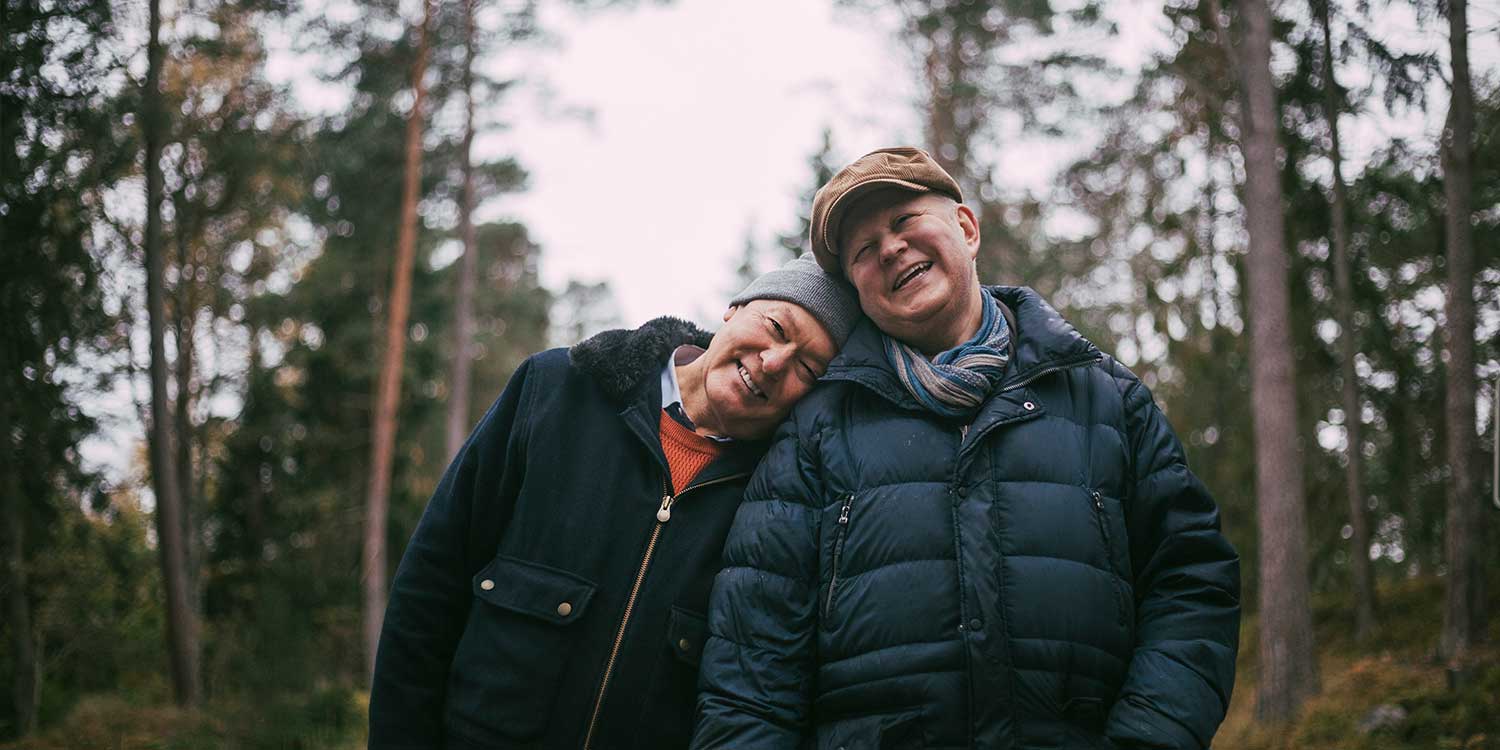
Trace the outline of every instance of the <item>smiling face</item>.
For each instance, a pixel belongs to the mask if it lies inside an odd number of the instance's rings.
[[[971,209],[938,193],[916,193],[899,189],[882,189],[861,197],[847,212],[837,239],[842,270],[858,292],[861,308],[882,331],[930,356],[963,343],[977,331],[982,319],[981,294],[975,263],[979,245],[979,230]]]
[[[782,301],[761,299],[727,310],[724,325],[716,332],[707,350],[697,359],[679,370],[685,410],[699,428],[717,435],[743,439],[768,437],[799,399],[811,390],[838,350],[832,338],[816,318],[800,305]]]

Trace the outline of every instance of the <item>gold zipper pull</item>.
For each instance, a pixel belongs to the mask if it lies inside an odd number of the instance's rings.
[[[664,495],[659,509],[656,515],[657,520],[662,523],[668,522],[671,517],[671,506],[675,499],[672,495]]]

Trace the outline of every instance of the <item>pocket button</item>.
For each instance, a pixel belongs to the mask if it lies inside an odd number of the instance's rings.
[[[559,616],[566,617],[570,615],[573,609],[572,603],[565,601],[557,605],[557,612]]]
[[[495,585],[494,581],[490,579],[486,579],[480,582],[481,589],[488,591],[494,589]]]

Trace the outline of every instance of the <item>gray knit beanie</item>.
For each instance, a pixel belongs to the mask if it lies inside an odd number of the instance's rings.
[[[793,259],[777,269],[760,275],[730,301],[730,305],[741,305],[757,299],[781,300],[798,304],[814,316],[826,329],[837,347],[841,349],[861,314],[854,290],[847,282],[823,271],[811,254]]]

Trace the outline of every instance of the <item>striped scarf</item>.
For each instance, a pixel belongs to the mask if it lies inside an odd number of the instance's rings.
[[[1002,378],[1010,358],[1009,351],[1010,331],[996,299],[988,293],[981,293],[984,302],[982,323],[974,337],[955,348],[940,353],[930,361],[917,350],[889,336],[884,336],[885,350],[901,381],[916,400],[929,410],[941,416],[955,418],[972,416]]]

